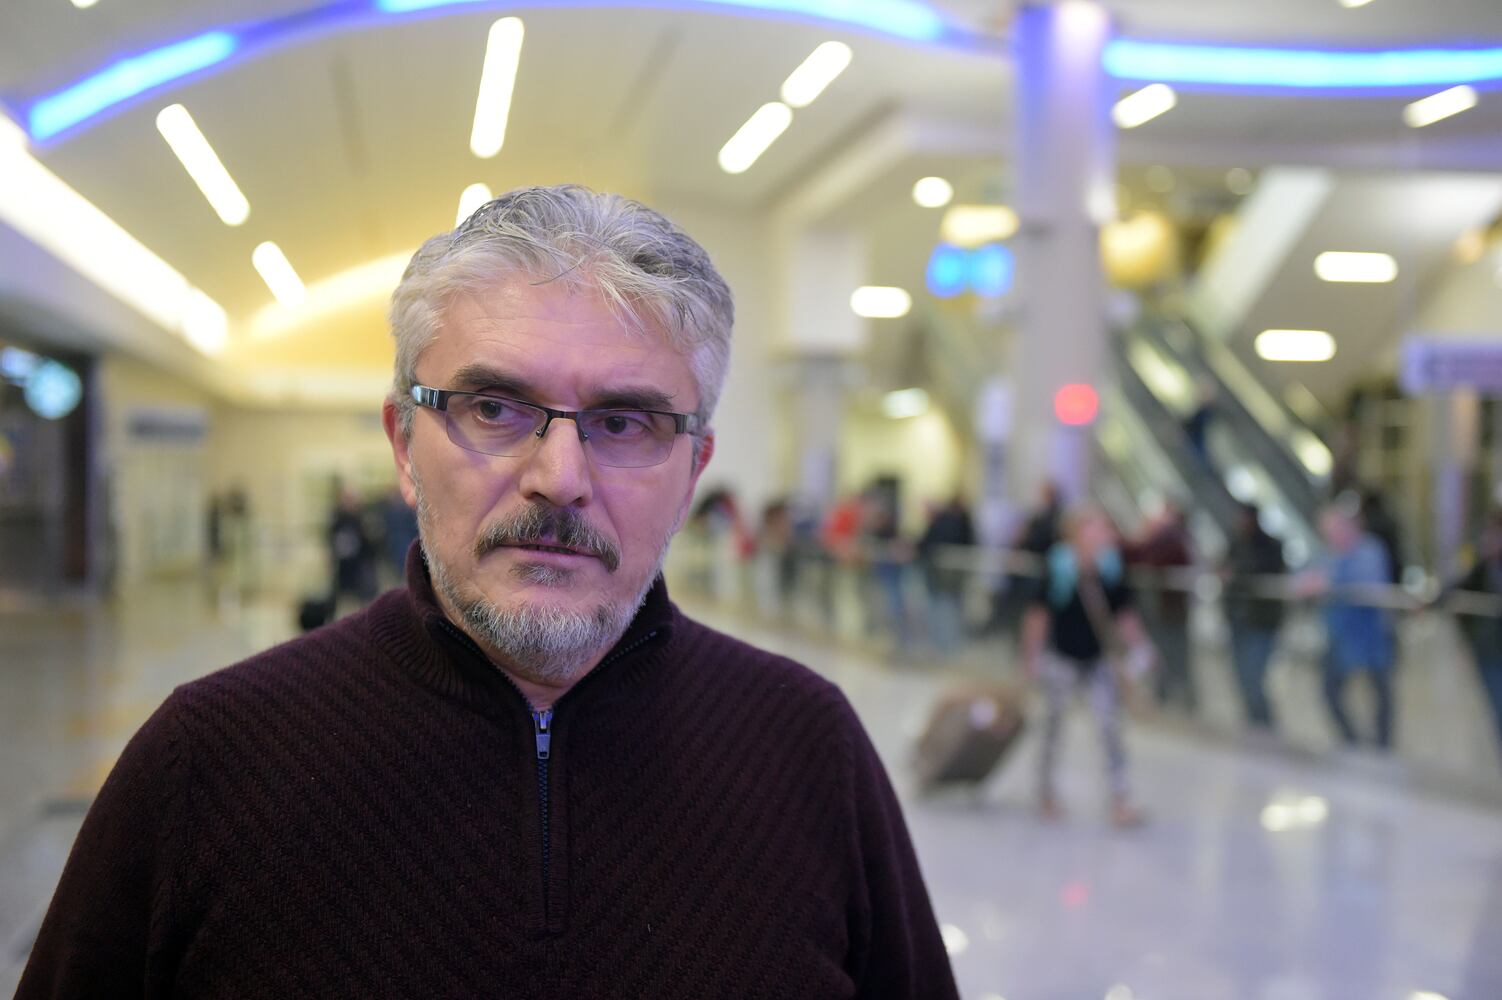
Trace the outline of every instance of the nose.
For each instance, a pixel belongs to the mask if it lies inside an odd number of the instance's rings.
[[[540,499],[559,507],[583,505],[591,501],[593,489],[590,465],[575,421],[564,418],[550,420],[540,439],[529,454],[523,458],[524,466],[519,486],[525,498]]]

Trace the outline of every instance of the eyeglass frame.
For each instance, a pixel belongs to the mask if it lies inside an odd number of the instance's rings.
[[[454,396],[474,396],[518,405],[542,412],[545,418],[541,426],[530,435],[542,440],[555,419],[567,419],[573,421],[581,444],[590,440],[583,427],[581,418],[587,415],[615,413],[648,413],[672,418],[674,422],[674,437],[684,434],[695,435],[699,433],[700,417],[694,414],[637,407],[612,407],[588,408],[576,411],[561,410],[525,400],[471,390],[445,390],[414,383],[410,391],[411,398],[418,405],[444,414],[446,435],[453,439],[448,433],[448,403]],[[660,461],[644,466],[622,466],[622,468],[649,468],[666,461],[672,448]],[[517,456],[496,455],[492,457],[513,457]],[[474,452],[478,454],[491,454],[484,452]],[[460,448],[465,447],[454,441]]]

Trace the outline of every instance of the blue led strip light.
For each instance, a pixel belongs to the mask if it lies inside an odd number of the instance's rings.
[[[72,85],[31,105],[27,116],[29,132],[34,139],[43,140],[155,87],[184,77],[224,61],[234,53],[238,44],[235,36],[225,31],[212,31],[186,40],[118,61]]]
[[[936,11],[918,0],[691,0],[681,6],[728,7],[815,18],[849,24],[891,35],[918,41],[937,41],[948,31],[945,21]],[[487,0],[375,0],[376,9],[389,13],[404,13],[452,6],[461,7],[483,2]],[[658,2],[652,6],[678,6]]]
[[[1177,44],[1118,39],[1108,44],[1102,60],[1107,73],[1120,79],[1194,85],[1274,89],[1354,91],[1445,87],[1469,83],[1502,82],[1502,47],[1445,49],[1435,48],[1377,51],[1336,51]]]

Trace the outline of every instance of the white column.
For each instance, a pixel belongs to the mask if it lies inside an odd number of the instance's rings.
[[[1064,385],[1081,382],[1099,388],[1107,367],[1106,290],[1099,255],[1099,229],[1114,213],[1114,127],[1109,117],[1114,91],[1101,66],[1102,51],[1112,32],[1111,16],[1097,2],[1068,0],[1057,4],[1023,6],[1016,20],[1017,100],[1015,158],[1015,200],[1022,226],[1018,241],[1019,338],[1014,358],[1016,461],[1012,496],[1031,501],[1043,479],[1054,479],[1071,499],[1088,491],[1092,428],[1063,427],[1054,416],[1053,395]]]
[[[848,391],[855,382],[852,359],[866,347],[869,321],[853,315],[849,303],[851,293],[865,281],[866,245],[857,233],[846,226],[790,225],[778,238],[782,271],[783,318],[779,352],[788,362],[783,372],[790,405],[784,406],[784,435],[791,452],[784,460],[795,482],[789,484],[799,496],[822,507],[834,499],[840,429]]]

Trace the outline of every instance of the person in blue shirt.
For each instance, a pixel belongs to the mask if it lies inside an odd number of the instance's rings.
[[[1375,743],[1380,749],[1391,749],[1393,725],[1393,677],[1396,660],[1395,628],[1390,609],[1380,603],[1392,581],[1390,561],[1384,543],[1363,528],[1358,508],[1338,501],[1321,512],[1319,528],[1328,550],[1302,578],[1299,592],[1306,597],[1323,596],[1327,644],[1323,665],[1323,686],[1329,712],[1343,742],[1349,747],[1358,744],[1358,733],[1342,703],[1347,680],[1355,673],[1366,673],[1376,696]]]

